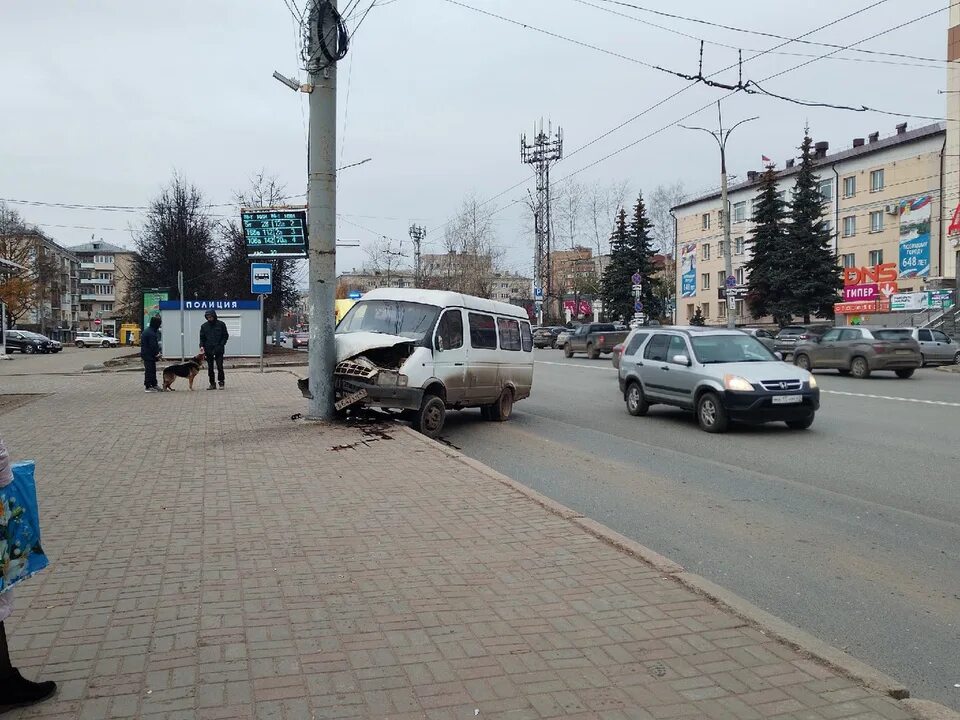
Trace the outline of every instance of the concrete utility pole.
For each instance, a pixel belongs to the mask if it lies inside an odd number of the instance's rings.
[[[426,235],[426,231],[425,227],[412,224],[409,229],[409,234],[414,243],[415,251],[415,287],[420,288],[423,281],[421,259],[421,244]]]
[[[309,57],[307,65],[312,87],[309,98],[308,201],[309,322],[310,334],[308,350],[310,399],[308,403],[308,419],[331,420],[334,415],[334,392],[333,377],[336,361],[335,326],[336,242],[336,152],[337,88],[336,63],[346,53],[346,38],[335,0],[313,0],[306,19]]]
[[[723,128],[721,105],[720,101],[717,102],[719,128],[718,132],[699,127],[680,126],[686,129],[703,131],[714,137],[719,146],[721,163],[721,195],[723,230],[723,244],[725,267],[725,277],[729,286],[729,278],[733,277],[731,243],[731,226],[730,209],[728,199],[728,184],[725,153],[726,143],[734,129],[747,122],[758,119],[758,116],[739,121],[725,132]],[[736,308],[734,298],[726,297],[727,307],[727,328],[736,328],[736,318],[732,311]]]

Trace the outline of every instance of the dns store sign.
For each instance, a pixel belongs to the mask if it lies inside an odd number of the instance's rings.
[[[844,268],[843,272],[844,290],[844,302],[866,301],[887,298],[898,291],[898,271],[896,263],[885,263],[870,267],[856,267]]]

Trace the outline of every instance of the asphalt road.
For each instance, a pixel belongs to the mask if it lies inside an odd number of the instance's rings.
[[[66,344],[60,352],[45,354],[29,354],[11,353],[9,359],[0,361],[0,377],[7,375],[56,374],[79,372],[88,366],[100,366],[107,360],[128,355],[137,355],[140,347],[96,348],[78,348]]]
[[[822,408],[810,431],[789,431],[783,424],[736,428],[721,436],[700,432],[692,416],[660,405],[644,418],[628,416],[609,360],[565,359],[559,351],[538,350],[533,395],[515,406],[513,418],[505,424],[481,422],[478,411],[448,414],[446,438],[469,455],[636,540],[906,683],[915,695],[960,708],[960,606],[960,375],[926,368],[907,381],[881,373],[861,382],[826,371],[816,373],[822,390]]]

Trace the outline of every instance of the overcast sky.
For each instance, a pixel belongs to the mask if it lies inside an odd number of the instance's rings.
[[[0,127],[0,197],[41,202],[139,206],[147,203],[177,170],[213,203],[226,203],[260,169],[277,176],[292,194],[306,191],[306,99],[270,78],[275,69],[292,76],[298,69],[297,31],[283,0],[45,0],[0,2],[0,63],[4,88]],[[377,0],[339,66],[339,138],[343,164],[371,157],[372,162],[340,173],[338,237],[369,242],[379,234],[405,239],[411,219],[427,226],[429,242],[469,192],[485,200],[530,176],[519,160],[519,135],[543,115],[564,127],[566,157],[552,173],[558,181],[728,93],[700,84],[577,153],[573,151],[690,83],[633,62],[485,16],[445,0]],[[644,13],[604,0],[463,0],[467,4],[647,63],[695,74],[699,42],[589,5],[602,7],[704,39],[744,49],[745,58],[782,41]],[[806,99],[936,117],[945,113],[943,64],[845,51],[764,83],[767,90]],[[761,118],[732,137],[729,147],[730,172],[743,176],[767,154],[781,165],[795,150],[807,121],[816,140],[829,140],[832,152],[875,130],[889,136],[901,120],[889,115],[803,107],[741,93],[723,102],[729,121],[757,114]],[[680,180],[691,193],[717,185],[718,153],[709,137],[672,127],[576,175],[582,183],[628,179],[633,192]],[[887,0],[806,39],[847,45],[944,7],[944,11],[859,45],[865,49],[942,59],[948,21],[945,0]],[[632,4],[792,38],[872,4],[876,1],[629,0]],[[130,248],[138,214],[10,204],[65,246],[97,237]],[[513,270],[532,271],[532,247],[517,204],[498,213],[497,230]],[[744,65],[744,77],[759,80],[832,50],[793,43],[781,50],[805,57],[769,53]],[[707,44],[704,75],[735,62],[736,50]],[[340,271],[363,264],[363,252],[343,249],[337,258]],[[526,196],[523,185],[496,201],[501,207]],[[716,122],[712,108],[686,121],[696,125]],[[360,0],[351,29],[371,2]],[[932,120],[904,118],[914,128]],[[733,70],[717,79],[737,81]]]

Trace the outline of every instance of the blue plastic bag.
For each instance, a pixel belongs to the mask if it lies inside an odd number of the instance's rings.
[[[32,460],[12,464],[13,482],[0,490],[0,593],[48,566],[48,559],[41,546],[39,515],[34,474],[35,464]]]

